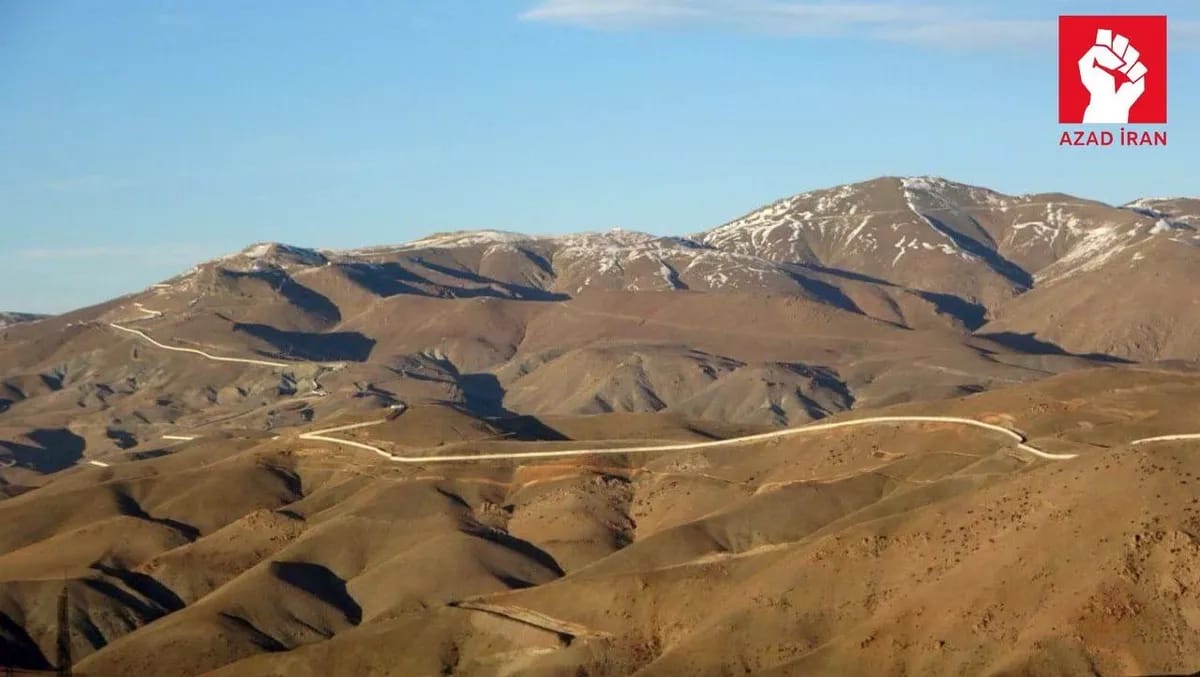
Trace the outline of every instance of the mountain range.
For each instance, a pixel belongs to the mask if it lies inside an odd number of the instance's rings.
[[[0,664],[47,670],[55,663],[57,594],[66,585],[74,614],[68,638],[80,671],[254,674],[578,674],[692,674],[748,671],[781,674],[914,674],[1124,674],[1200,667],[1199,629],[1191,482],[1200,472],[1183,445],[1152,453],[1131,441],[1186,432],[1200,389],[1200,199],[1147,197],[1119,207],[1058,193],[1012,195],[932,177],[883,178],[790,196],[706,231],[671,237],[621,230],[552,236],[486,230],[436,234],[404,244],[345,250],[258,243],[127,296],[52,317],[0,313],[0,524],[0,605]],[[897,416],[924,416],[924,424],[835,429],[809,437],[754,437],[730,451],[704,445],[808,424]],[[1034,455],[1000,438],[935,420],[941,415],[985,422],[1032,444]],[[572,448],[672,447],[655,453],[554,455]],[[492,454],[498,461],[420,462],[445,454]],[[1105,649],[1107,639],[1137,635],[1120,649]],[[1019,581],[1017,561],[1037,571]]]
[[[788,197],[716,228],[687,237],[661,237],[619,230],[563,236],[529,236],[492,230],[439,234],[402,245],[327,252],[267,242],[199,266],[142,292],[42,321],[10,326],[2,350],[4,406],[54,430],[70,424],[98,450],[114,435],[132,440],[182,416],[241,408],[258,395],[313,387],[314,377],[341,402],[383,399],[455,402],[479,413],[572,414],[654,411],[753,424],[793,424],[851,408],[972,392],[1098,363],[1191,360],[1200,356],[1200,304],[1185,292],[1200,266],[1200,201],[1146,198],[1120,208],[1059,194],[1013,196],[933,178],[885,178]],[[154,339],[224,355],[272,357],[295,366],[280,377],[234,369],[207,370],[183,392],[171,392],[179,372],[162,368],[163,360],[196,366],[110,324],[138,329]]]

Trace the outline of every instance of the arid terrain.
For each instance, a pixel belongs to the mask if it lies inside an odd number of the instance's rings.
[[[886,178],[790,197],[686,238],[618,230],[551,237],[482,230],[440,234],[405,244],[336,252],[266,242],[206,263],[134,294],[54,317],[0,313],[0,667],[53,670],[65,640],[77,675],[225,675],[1167,675],[1200,671],[1200,296],[1200,200],[1149,198],[1118,207],[1057,193],[1013,196],[930,177]]]

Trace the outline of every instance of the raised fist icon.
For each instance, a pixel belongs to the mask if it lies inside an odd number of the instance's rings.
[[[1107,29],[1099,29],[1097,33],[1096,42],[1078,62],[1081,81],[1092,96],[1083,116],[1083,123],[1128,123],[1130,109],[1145,91],[1146,68],[1139,60],[1140,52],[1129,44],[1128,39]],[[1118,87],[1118,78],[1123,81]]]

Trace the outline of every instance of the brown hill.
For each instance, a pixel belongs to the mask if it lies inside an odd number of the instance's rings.
[[[1110,367],[959,398],[853,414],[959,416],[1021,428],[1037,448],[1079,458],[1047,461],[1013,447],[1010,439],[951,423],[874,424],[720,448],[482,463],[396,465],[365,450],[299,438],[289,429],[278,439],[260,435],[201,437],[159,457],[61,472],[40,489],[0,502],[5,529],[0,566],[0,643],[26,667],[47,667],[55,638],[54,602],[66,572],[79,671],[91,673],[353,674],[510,673],[668,674],[748,671],[787,674],[985,674],[1072,673],[1084,665],[1098,674],[1180,674],[1200,664],[1192,611],[1196,547],[1192,482],[1200,479],[1187,443],[1128,445],[1141,437],[1191,430],[1200,376]],[[584,446],[625,447],[649,439],[686,444],[737,432],[662,414],[545,418],[539,441],[443,407],[417,407],[382,425],[341,434],[408,454],[513,453]]]
[[[264,242],[136,293],[64,315],[3,325],[0,340],[0,666],[53,668],[59,592],[68,588],[72,652],[86,674],[870,674],[1170,674],[1200,669],[1196,568],[1193,437],[1132,445],[1145,437],[1199,433],[1193,413],[1200,396],[1200,306],[1188,293],[1200,268],[1197,200],[1150,198],[1117,207],[1057,194],[1014,196],[928,177],[884,179],[794,196],[688,239],[623,231],[542,237],[490,231],[440,234],[402,245],[334,252]],[[920,422],[879,422],[713,444],[817,421],[841,422],[883,416],[942,417]]]

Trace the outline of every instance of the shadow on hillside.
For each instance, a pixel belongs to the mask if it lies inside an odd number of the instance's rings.
[[[138,439],[131,433],[122,429],[116,428],[109,426],[106,430],[105,436],[111,440],[118,448],[123,450],[131,448],[138,444]]]
[[[351,361],[362,362],[367,360],[375,345],[375,340],[357,332],[314,333],[286,331],[277,329],[268,325],[245,323],[234,323],[233,327],[234,331],[241,331],[267,342],[276,348],[280,357],[310,361]]]
[[[124,613],[138,616],[145,623],[155,620],[178,608],[182,608],[182,601],[176,609],[161,606],[155,601],[148,598],[144,599],[107,580],[92,578],[87,578],[80,581],[83,586],[115,602]],[[94,627],[83,631],[94,646],[102,647],[108,642]]]
[[[384,298],[402,294],[431,296],[417,285],[433,285],[430,281],[413,273],[397,263],[343,263],[338,265],[348,278],[373,294]]]
[[[999,332],[993,333],[976,334],[975,336],[988,340],[1015,351],[1033,355],[1050,355],[1074,357],[1108,363],[1121,364],[1133,364],[1131,360],[1101,353],[1072,353],[1053,343],[1038,339],[1031,333]]]
[[[430,262],[419,258],[418,263],[428,269],[446,276],[484,286],[470,288],[452,289],[454,297],[467,298],[483,296],[495,296],[523,300],[546,301],[558,301],[570,299],[568,295],[549,291],[535,287],[500,281],[465,270],[455,269]],[[506,294],[498,291],[497,286]]]
[[[459,270],[417,259],[417,263],[433,272],[452,279],[479,286],[461,286],[444,282],[438,282],[416,273],[396,262],[366,264],[362,263],[339,264],[344,273],[354,282],[375,295],[385,298],[405,294],[437,298],[475,298],[484,297],[521,300],[550,301],[567,300],[569,295],[550,292],[534,287],[504,282],[463,270]]]
[[[803,269],[852,281],[861,282],[905,291],[921,298],[935,307],[936,312],[953,317],[969,330],[974,331],[985,324],[986,307],[966,300],[953,294],[925,291],[905,287],[877,277],[811,263],[807,263],[797,266]]]
[[[66,429],[37,429],[26,435],[36,446],[27,445],[9,441],[0,441],[0,447],[8,450],[16,464],[46,474],[60,471],[72,466],[79,462],[86,447],[86,440]]]
[[[173,593],[169,588],[148,575],[108,566],[110,565],[97,562],[90,567],[123,583],[126,587],[168,611],[177,611],[184,607],[184,600],[180,599],[178,594]]]
[[[850,280],[869,283],[889,287],[897,287],[898,285],[884,279],[852,271],[836,268],[824,266],[816,263],[804,263],[795,265],[800,268],[810,270],[814,272],[821,273]]]
[[[974,331],[986,323],[987,308],[983,305],[970,302],[960,297],[951,294],[923,291],[914,291],[916,295],[933,305],[937,313],[953,317],[969,330]]]
[[[295,281],[283,271],[275,270],[268,270],[244,272],[221,269],[220,273],[234,280],[248,278],[265,282],[281,295],[291,304],[310,314],[314,315],[327,322],[335,323],[341,320],[341,314],[337,306],[327,297]]]
[[[475,415],[487,417],[505,417],[514,415],[502,406],[505,392],[498,379],[494,374],[486,373],[471,373],[457,375],[457,383],[463,394],[465,408]]]
[[[856,314],[864,314],[860,307],[836,285],[803,275],[797,272],[787,271],[789,276],[806,292],[822,302]]]
[[[124,515],[144,520],[167,527],[177,532],[189,541],[195,541],[200,535],[199,529],[189,524],[169,518],[156,518],[147,513],[136,499],[123,491],[114,491],[114,496],[119,512]]]
[[[133,461],[139,461],[162,457],[173,453],[171,450],[162,448],[157,448],[155,449],[150,449],[133,452],[128,454],[128,457]]]
[[[464,403],[447,403],[451,406],[469,415],[485,419],[487,423],[512,439],[524,441],[561,441],[570,439],[533,416],[517,414],[504,407],[503,402],[505,392],[495,375],[487,373],[458,374],[457,383],[463,394]]]
[[[52,667],[43,654],[40,648],[21,625],[12,620],[6,613],[0,611],[0,639],[0,650],[0,668],[6,669],[11,668],[17,671],[23,670],[36,671],[50,671]]]
[[[942,221],[927,214],[921,214],[930,224],[933,228],[954,242],[957,247],[977,257],[996,273],[1009,281],[1022,290],[1032,288],[1034,281],[1033,276],[1018,265],[1007,259],[996,250],[965,234],[951,228]],[[974,224],[978,227],[978,223],[971,219]]]
[[[459,529],[464,533],[497,544],[528,559],[549,570],[559,577],[565,574],[553,555],[530,542],[511,535],[506,532],[492,529],[474,522],[466,522]],[[507,584],[511,587],[528,587],[531,583],[527,581],[519,582],[510,580]]]
[[[273,574],[282,581],[299,589],[341,611],[345,616],[347,621],[357,626],[362,620],[362,609],[349,593],[345,581],[324,566],[305,562],[272,562],[270,566]]]
[[[523,441],[566,441],[570,439],[559,431],[547,425],[536,417],[528,415],[517,415],[513,414],[508,417],[491,419],[487,421],[490,425],[500,430],[512,439]]]

